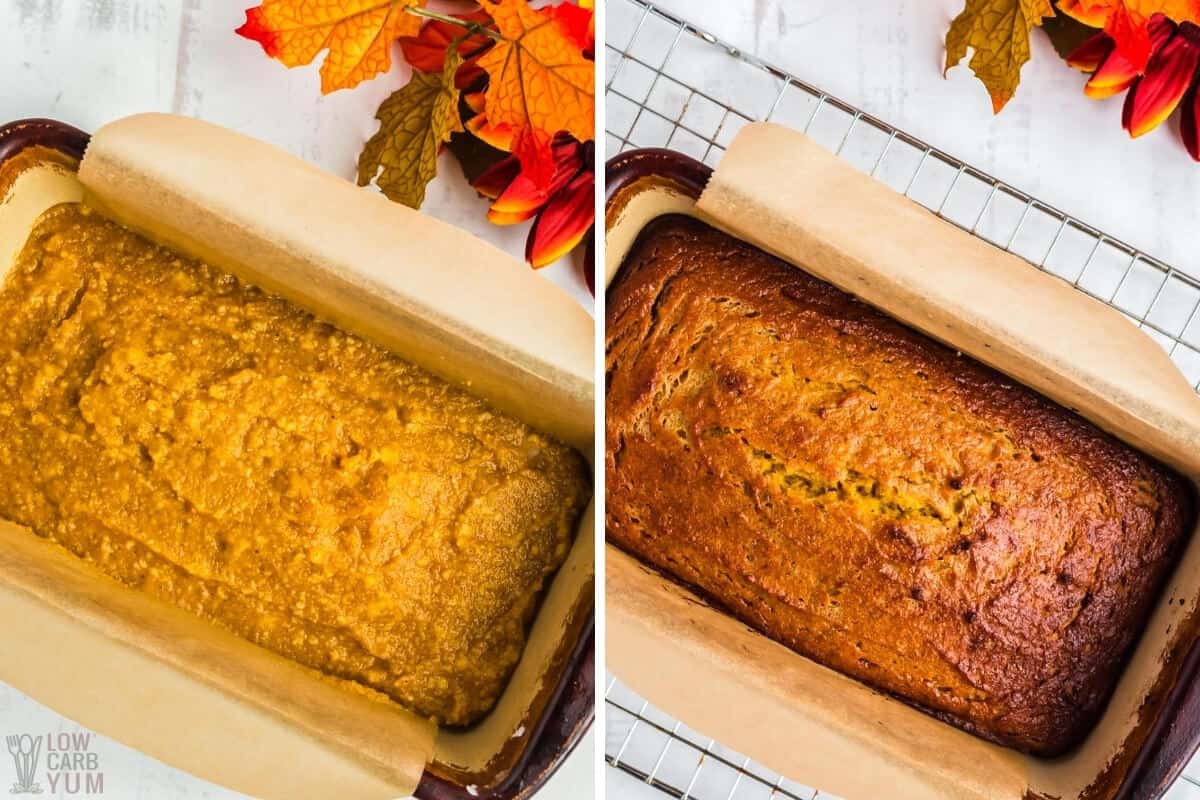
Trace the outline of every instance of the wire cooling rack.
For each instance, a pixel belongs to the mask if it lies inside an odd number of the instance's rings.
[[[1164,348],[1196,389],[1200,392],[1200,282],[1168,265],[749,54],[644,0],[607,0],[606,148],[609,157],[633,147],[670,147],[714,166],[739,129],[751,121],[769,120],[799,129],[869,174],[964,229],[1020,257],[1120,311]],[[834,796],[782,777],[668,717],[610,676],[606,691],[606,761],[645,789],[688,800],[834,800]],[[1200,760],[1196,758],[1168,794],[1165,800],[1200,800]],[[610,796],[634,797],[634,786],[614,794],[610,784]]]
[[[1118,309],[1164,348],[1195,388],[1200,392],[1200,281],[880,120],[642,0],[609,0],[607,16],[606,145],[609,156],[634,147],[669,147],[714,165],[739,129],[751,121],[769,120],[802,130],[840,156],[949,221],[1059,277],[1084,292]]]
[[[835,796],[790,780],[723,746],[714,739],[698,733],[654,708],[645,700],[610,675],[606,687],[606,763],[649,787],[643,795],[655,796],[654,790],[672,797],[697,800],[838,800]],[[641,800],[628,786],[621,792],[608,780],[608,797],[624,800]]]

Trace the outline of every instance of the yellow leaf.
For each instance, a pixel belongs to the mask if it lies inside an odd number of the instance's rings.
[[[965,57],[968,47],[975,49],[969,65],[977,77],[989,91],[995,112],[999,112],[1014,94],[1019,83],[1021,67],[1030,59],[1030,32],[1034,26],[1040,26],[1043,20],[1056,14],[1049,0],[967,0],[965,8],[954,20],[946,36],[946,72]]]
[[[454,132],[463,131],[458,111],[459,92],[455,84],[455,75],[463,60],[456,49],[448,53],[441,74],[414,71],[409,83],[386,99],[377,111],[380,128],[366,143],[358,161],[358,183],[365,186],[373,180],[388,198],[414,208],[421,208],[429,182],[436,176],[439,150]]]
[[[247,10],[245,24],[236,31],[241,35],[258,42],[267,54],[289,67],[309,64],[323,50],[329,50],[321,69],[322,92],[327,93],[344,88],[350,88],[389,69],[391,48],[398,37],[417,35],[422,19],[406,12],[406,8],[424,6],[426,0],[263,0],[262,5]]]

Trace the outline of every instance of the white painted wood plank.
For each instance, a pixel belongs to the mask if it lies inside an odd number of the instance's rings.
[[[90,130],[110,119],[152,108],[169,108],[172,102],[180,13],[179,3],[166,0],[4,0],[0,5],[0,114],[4,120],[34,116],[51,116]]]
[[[705,27],[742,48],[765,59],[984,170],[1200,278],[1200,250],[1196,246],[1197,218],[1200,214],[1200,167],[1185,152],[1174,120],[1132,142],[1120,126],[1122,97],[1098,102],[1082,95],[1084,76],[1065,66],[1040,31],[1033,36],[1033,60],[1024,68],[1019,92],[999,116],[993,116],[987,93],[964,65],[942,78],[943,38],[952,17],[964,6],[962,0],[813,0],[804,4],[782,0],[727,0],[699,5],[689,0],[654,0],[659,6]]]

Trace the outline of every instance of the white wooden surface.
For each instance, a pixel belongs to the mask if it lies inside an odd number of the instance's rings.
[[[699,4],[686,0],[655,0],[657,5],[716,33],[734,44],[915,135],[1029,193],[1192,274],[1200,275],[1200,167],[1183,150],[1175,119],[1133,142],[1120,127],[1121,98],[1098,102],[1082,95],[1083,75],[1063,65],[1044,35],[1035,31],[1032,61],[1025,67],[1019,92],[999,116],[993,116],[987,94],[964,64],[942,79],[943,35],[963,0],[806,0],[731,0]]]
[[[352,178],[361,143],[375,130],[374,113],[382,99],[407,79],[402,68],[356,89],[321,97],[315,68],[288,70],[266,58],[258,45],[233,34],[251,0],[0,0],[0,122],[27,117],[53,117],[89,131],[114,118],[145,111],[171,111],[214,121],[274,143],[337,174]],[[171,768],[107,739],[96,739],[92,745],[105,778],[103,797],[125,800],[226,799],[240,796]],[[526,227],[499,229],[485,221],[486,204],[468,188],[450,155],[443,155],[440,178],[430,189],[425,211],[495,242],[522,259]],[[77,726],[0,683],[0,735],[80,730]],[[591,733],[538,797],[548,800],[592,797],[594,737]],[[591,300],[575,264],[565,259],[542,272],[591,308]],[[6,751],[0,751],[0,791],[6,791],[16,774]],[[63,798],[89,795],[50,791],[44,780],[45,797]],[[80,680],[90,679],[81,666]]]

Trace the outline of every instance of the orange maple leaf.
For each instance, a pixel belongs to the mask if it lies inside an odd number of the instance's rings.
[[[1058,10],[1091,27],[1102,28],[1111,36],[1122,55],[1130,61],[1136,71],[1145,70],[1151,53],[1151,44],[1148,26],[1150,18],[1159,12],[1176,22],[1191,22],[1200,24],[1200,0],[1059,0]]]
[[[483,4],[492,16],[501,39],[479,60],[478,65],[488,73],[489,81],[485,94],[487,124],[494,130],[511,132],[512,150],[521,163],[523,173],[541,187],[548,185],[555,174],[551,144],[556,133],[567,132],[582,142],[594,139],[594,63],[584,56],[577,37],[562,24],[553,8],[532,9],[526,0],[485,0]]]
[[[575,5],[565,2],[547,9],[547,11],[561,27],[565,35],[589,57],[594,50],[595,42],[595,14],[591,4],[585,1],[579,5]]]
[[[267,54],[289,67],[308,65],[323,49],[329,51],[321,68],[321,91],[326,94],[344,88],[350,88],[389,69],[391,63],[390,50],[397,37],[417,35],[421,26],[421,18],[406,12],[406,8],[423,6],[426,0],[263,0],[262,5],[246,10],[246,23],[235,32],[249,39],[259,42]]]

